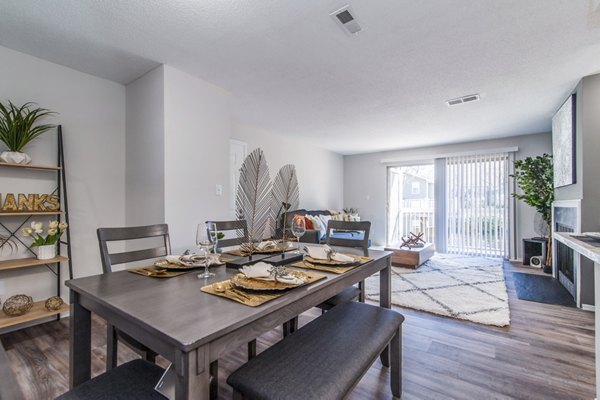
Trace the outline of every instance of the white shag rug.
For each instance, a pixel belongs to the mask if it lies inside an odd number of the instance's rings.
[[[396,305],[478,323],[503,327],[509,325],[510,319],[507,291],[503,271],[503,263],[501,259],[442,254],[436,254],[416,270],[392,266],[392,303]],[[379,301],[379,276],[375,275],[366,280],[366,295],[368,299]]]

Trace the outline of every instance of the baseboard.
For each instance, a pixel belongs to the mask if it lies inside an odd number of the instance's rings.
[[[595,305],[583,304],[581,305],[581,309],[588,311],[596,312],[595,311]]]

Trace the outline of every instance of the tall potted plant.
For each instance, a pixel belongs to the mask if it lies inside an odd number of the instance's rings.
[[[31,157],[22,151],[25,145],[55,126],[48,124],[36,125],[39,120],[54,113],[44,108],[35,108],[34,103],[28,102],[19,107],[9,101],[7,105],[0,103],[0,141],[9,149],[0,154],[0,161],[8,163],[27,164],[31,163]]]
[[[517,160],[514,162],[515,172],[511,175],[523,193],[512,193],[513,197],[524,202],[533,207],[541,214],[542,218],[549,228],[551,227],[552,219],[552,204],[554,200],[553,171],[553,163],[552,156],[548,154],[543,154],[542,156],[532,157],[528,157],[523,160]],[[552,230],[548,229],[548,242],[546,260],[544,267],[544,272],[551,272],[552,261],[551,254],[551,234]]]

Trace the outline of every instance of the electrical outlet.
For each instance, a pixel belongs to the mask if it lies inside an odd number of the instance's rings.
[[[223,192],[223,186],[221,184],[217,184],[216,186],[215,193],[218,196],[222,196]]]

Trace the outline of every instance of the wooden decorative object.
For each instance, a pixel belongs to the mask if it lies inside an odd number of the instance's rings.
[[[57,195],[51,194],[26,194],[20,193],[16,195],[13,193],[7,193],[3,196],[0,192],[0,213],[31,212],[49,212],[58,211],[60,208],[60,199]]]
[[[45,301],[45,308],[49,311],[56,311],[60,309],[64,303],[63,299],[61,297],[57,296],[52,296]]]
[[[18,294],[11,297],[7,299],[3,306],[3,310],[6,315],[13,316],[18,316],[23,315],[30,311],[33,306],[33,300],[31,296],[26,295],[22,294]]]

